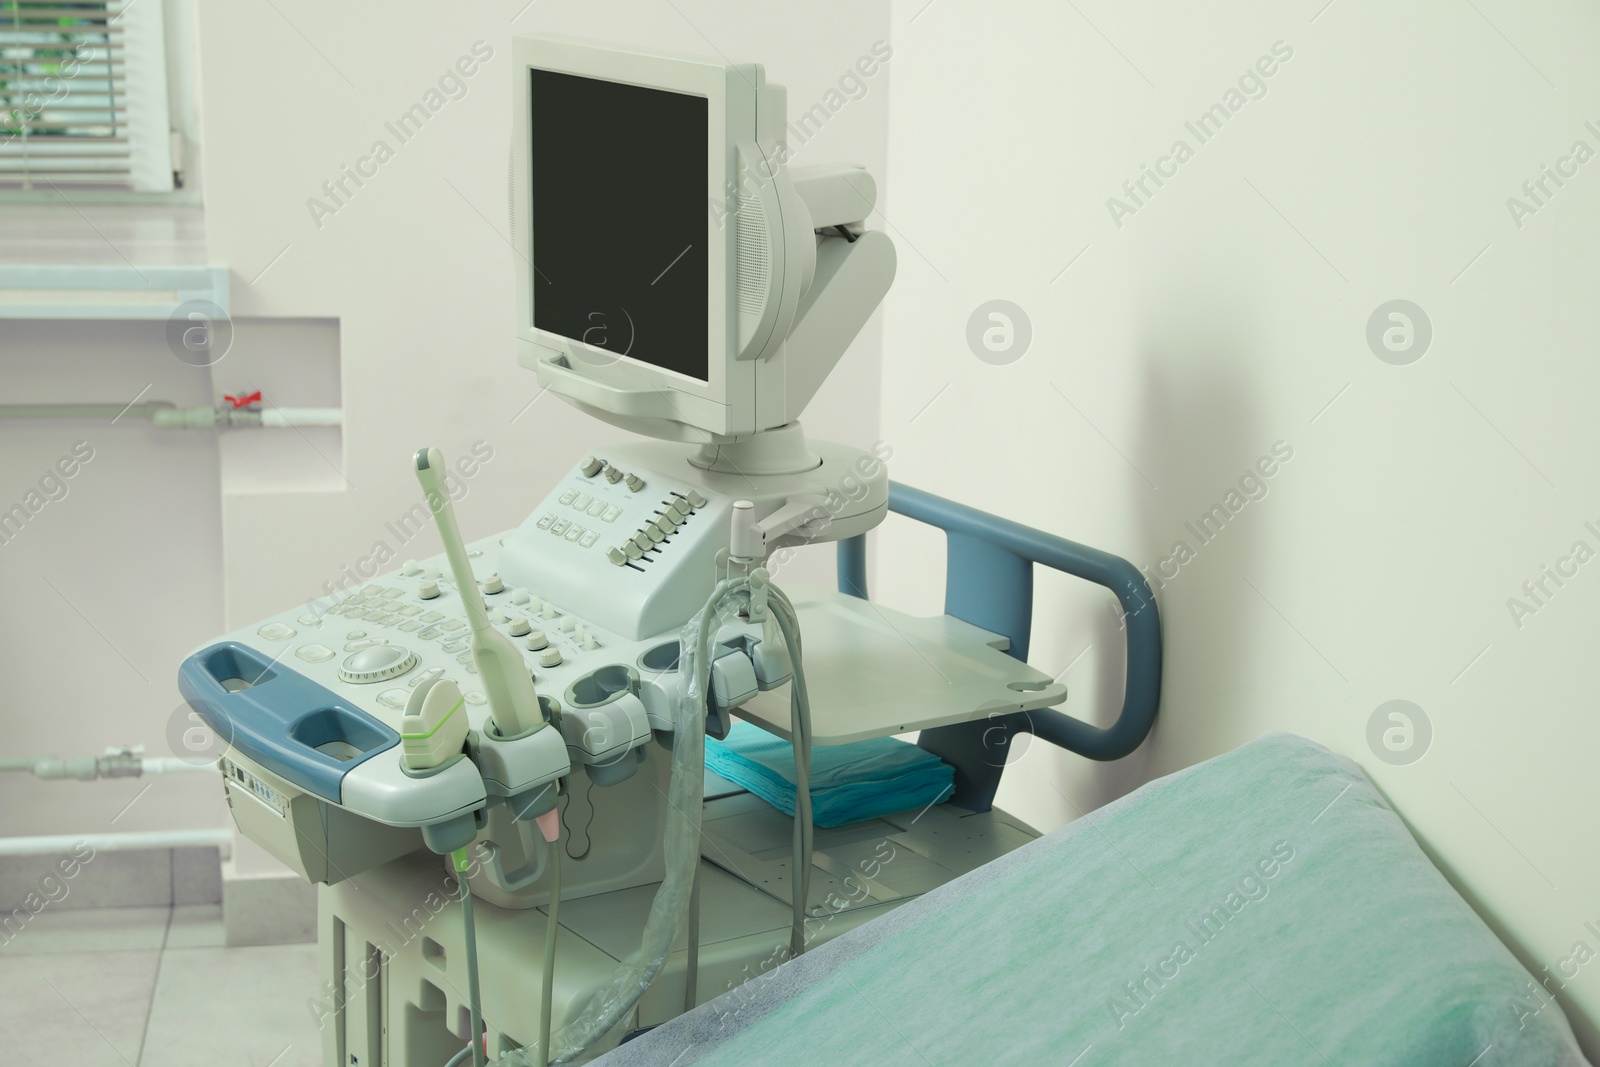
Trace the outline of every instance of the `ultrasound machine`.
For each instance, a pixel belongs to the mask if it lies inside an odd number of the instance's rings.
[[[240,628],[195,651],[179,669],[182,694],[226,746],[219,763],[236,828],[318,887],[321,985],[310,997],[328,1067],[567,1062],[594,1056],[1032,840],[1035,831],[991,805],[1012,739],[1026,731],[1103,760],[1131,752],[1149,729],[1159,685],[1159,632],[1148,587],[1121,561],[890,482],[885,458],[863,447],[809,439],[798,418],[886,294],[897,267],[891,238],[865,225],[878,205],[875,179],[859,165],[790,166],[784,93],[760,67],[545,37],[515,39],[511,196],[519,360],[551,393],[638,439],[574,452],[518,528],[487,533],[460,526],[445,481],[453,458],[429,446],[396,459],[397,477],[416,477],[443,547],[311,609],[300,605]],[[1121,720],[1101,730],[1056,711],[1066,687],[1024,661],[1035,562],[1101,582],[1123,602],[1129,645],[1128,701]],[[812,788],[843,756],[892,742],[947,767],[950,785],[926,804],[827,827],[812,820]],[[892,510],[945,530],[950,548],[946,613],[931,619],[904,614],[865,597],[865,536]],[[793,812],[705,768],[707,747],[755,727],[782,746]],[[840,589],[781,586],[770,571],[774,551],[837,541]]]

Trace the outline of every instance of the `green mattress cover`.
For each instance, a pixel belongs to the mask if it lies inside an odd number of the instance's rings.
[[[1442,877],[1357,765],[1303,738],[1278,733],[1157,781],[1027,846],[710,1002],[601,1058],[606,1065],[787,1063],[896,1065],[1029,1063],[1084,1066],[1176,1064],[1494,1067],[1585,1064],[1563,1015],[1525,969]]]

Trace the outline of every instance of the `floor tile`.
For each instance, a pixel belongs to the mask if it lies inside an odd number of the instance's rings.
[[[306,1004],[317,996],[317,947],[313,944],[241,948],[169,948],[164,954],[150,1018],[144,1057],[139,1067],[291,1067],[321,1067],[321,1037],[317,1022]]]
[[[77,1067],[126,1067],[139,1061],[140,1045],[160,957],[157,951],[128,951],[122,952],[0,957],[0,1046],[5,1064],[70,1063]]]
[[[223,947],[226,943],[226,934],[222,906],[218,904],[201,904],[197,905],[180,905],[172,909],[172,919],[166,941],[166,948],[206,948]]]
[[[0,959],[24,955],[90,953],[108,951],[156,951],[162,949],[171,911],[168,907],[128,907],[96,909],[45,909],[17,929],[9,925],[0,934]]]

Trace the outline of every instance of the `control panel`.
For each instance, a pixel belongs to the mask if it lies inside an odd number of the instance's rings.
[[[562,605],[582,604],[585,615],[598,627],[634,641],[676,629],[696,613],[717,581],[716,556],[727,544],[732,500],[678,479],[599,453],[585,457],[506,540],[499,570],[505,581],[534,590]]]
[[[467,579],[441,553],[234,631],[188,657],[180,671],[180,687],[194,708],[231,745],[228,790],[259,817],[252,832],[276,844],[278,854],[306,856],[293,835],[278,830],[286,815],[300,835],[308,818],[334,833],[334,810],[390,828],[437,828],[482,811],[488,797],[515,798],[581,766],[597,786],[627,781],[654,732],[672,730],[684,681],[678,672],[680,629],[701,610],[724,571],[735,500],[750,499],[760,515],[798,499],[824,501],[826,485],[859,469],[861,454],[841,446],[818,445],[816,467],[797,475],[762,474],[759,480],[713,468],[693,447],[637,441],[596,451],[571,468],[516,530],[465,544]],[[763,653],[761,624],[725,627],[709,665],[708,728],[725,729],[729,712],[788,681],[787,658]],[[532,679],[548,729],[501,736],[479,671],[465,597],[483,604],[487,620]],[[422,713],[437,689],[444,693],[430,721],[467,722],[468,751],[411,766],[406,753],[427,752],[430,736]],[[886,476],[879,464],[870,493],[839,511],[830,505],[830,538],[869,528],[881,515]],[[411,838],[394,838],[384,849],[414,847]]]
[[[633,502],[614,487],[620,482],[630,494],[644,493],[648,486],[642,475],[625,471],[595,456],[585,457],[577,474],[569,479],[533,520],[534,528],[589,550],[599,544],[610,564],[642,571],[659,558],[660,547],[685,527],[691,516],[708,506],[708,499],[695,489],[671,490],[661,499],[642,497],[642,506],[628,506]]]
[[[586,456],[515,532],[466,544],[473,587],[461,589],[444,555],[405,562],[398,570],[232,632],[189,658],[180,672],[180,686],[197,710],[234,748],[233,788],[280,812],[273,789],[303,792],[389,826],[426,826],[479,805],[499,785],[483,751],[470,763],[419,776],[404,770],[400,738],[413,695],[434,678],[454,683],[471,730],[492,730],[487,687],[479,682],[465,596],[482,601],[490,624],[514,644],[531,676],[547,720],[558,725],[569,757],[601,785],[624,777],[653,730],[672,729],[680,686],[678,630],[703,602],[716,580],[716,555],[726,544],[729,503],[650,471]],[[712,670],[712,709],[722,714],[759,691],[753,663],[735,641],[720,649]]]
[[[442,556],[404,563],[400,570],[338,594],[315,609],[284,613],[231,637],[242,640],[342,697],[355,702],[391,728],[398,729],[412,691],[427,678],[450,676],[460,688],[474,727],[482,727],[488,698],[474,682],[477,673],[462,596]],[[517,642],[540,694],[563,704],[567,688],[585,675],[619,662],[629,666],[652,644],[628,640],[542,595],[544,591],[509,585],[498,575],[499,538],[468,543],[478,588],[467,592],[484,600],[492,625]]]

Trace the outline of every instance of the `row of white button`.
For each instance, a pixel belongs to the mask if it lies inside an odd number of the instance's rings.
[[[571,506],[575,511],[600,519],[605,522],[613,522],[622,514],[622,508],[616,505],[607,504],[604,499],[590,496],[575,489],[568,489],[558,498],[558,502],[565,506]]]
[[[377,698],[378,702],[394,710],[404,710],[407,705],[410,695],[406,689],[392,688],[380,693]],[[468,690],[463,694],[466,703],[477,706],[486,705],[487,699],[482,692],[475,690]],[[435,668],[430,674],[442,674],[442,670]],[[414,679],[409,684],[413,689],[419,679]]]
[[[399,711],[406,708],[410,694],[406,689],[393,688],[381,692],[377,698],[378,702],[392,709]],[[486,705],[487,699],[483,693],[475,690],[468,690],[463,695],[466,703],[476,706]]]
[[[415,619],[404,618],[420,613],[415,605],[396,605],[390,602],[404,595],[403,589],[367,586],[328,613],[394,626],[423,640],[443,638],[441,649],[447,653],[459,653],[456,660],[471,674],[478,673],[464,634],[455,634],[466,627],[460,619],[445,620],[440,612],[429,612]],[[520,587],[512,591],[511,601],[534,612],[550,612],[562,632],[569,633],[582,650],[595,650],[602,646],[573,616],[561,616],[555,604],[537,599]],[[548,668],[562,664],[561,650],[551,646],[545,633],[533,629],[527,619],[502,610],[496,613],[514,636],[520,636],[529,650],[537,653],[541,666]],[[297,657],[307,662],[324,662],[336,654],[324,645],[313,643],[296,648]],[[259,627],[258,635],[274,641],[289,640],[298,632],[286,623],[272,622]],[[347,652],[384,643],[380,640],[360,640],[368,635],[356,629],[348,634]],[[599,536],[593,532],[584,537],[581,526],[575,529],[582,547],[590,547]],[[320,626],[322,618],[309,613],[299,619],[306,626]],[[485,582],[485,589],[498,593],[505,587],[493,576]],[[565,536],[573,540],[574,529],[570,525]]]
[[[599,540],[599,531],[587,530],[582,526],[551,514],[546,514],[540,518],[536,524],[537,529],[548,530],[553,536],[564,537],[567,541],[576,543],[583,548],[590,548]]]

